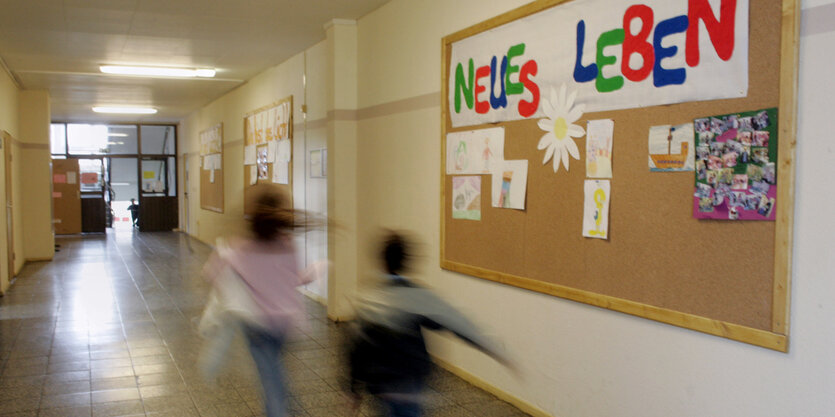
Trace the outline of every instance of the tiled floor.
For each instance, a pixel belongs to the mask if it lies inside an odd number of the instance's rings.
[[[258,382],[249,355],[241,342],[235,344],[226,369],[214,384],[203,380],[195,362],[201,342],[194,329],[208,289],[198,274],[211,248],[179,233],[136,233],[128,231],[93,237],[57,238],[61,248],[52,262],[27,264],[7,294],[0,299],[0,417],[19,416],[218,416],[227,417],[263,415]],[[310,326],[292,338],[285,355],[292,391],[291,404],[292,416],[352,416],[343,392],[345,371],[341,353],[346,329],[327,320],[323,306],[306,300]],[[433,376],[426,397],[428,416],[524,416],[522,412],[440,369]],[[367,399],[358,415],[374,416],[377,408]]]

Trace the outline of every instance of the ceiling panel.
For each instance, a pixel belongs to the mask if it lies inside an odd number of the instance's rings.
[[[324,39],[323,25],[333,19],[357,19],[389,0],[252,0],[242,1],[220,0],[0,0],[0,55],[25,89],[49,89],[54,119],[78,121],[118,120],[175,121],[222,95],[259,73]],[[218,69],[217,79],[212,81],[181,79],[153,79],[102,75],[97,71],[100,64],[161,65],[183,67],[214,67]],[[102,104],[135,104],[150,105],[159,109],[158,115],[127,119],[123,116],[105,116],[93,114],[90,107]]]

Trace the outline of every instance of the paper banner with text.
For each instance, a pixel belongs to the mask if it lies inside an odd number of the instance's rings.
[[[545,117],[540,101],[543,94],[566,83],[570,91],[578,91],[577,102],[585,104],[585,113],[695,101],[746,97],[748,85],[748,0],[646,0],[639,3],[616,0],[575,0],[542,11],[453,43],[447,75],[448,104],[453,127]]]

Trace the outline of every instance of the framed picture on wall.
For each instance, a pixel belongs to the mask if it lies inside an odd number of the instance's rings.
[[[309,161],[310,165],[310,178],[322,178],[326,177],[326,149],[318,149],[310,151]]]

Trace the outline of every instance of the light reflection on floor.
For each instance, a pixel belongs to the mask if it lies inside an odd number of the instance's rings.
[[[211,248],[179,233],[142,233],[129,229],[102,236],[57,238],[61,246],[53,262],[27,263],[9,292],[0,299],[0,417],[72,416],[257,416],[262,415],[259,387],[249,356],[241,343],[235,344],[229,356],[229,365],[215,384],[202,379],[195,363],[201,342],[194,329],[194,319],[200,315],[208,289],[198,274]],[[291,416],[348,416],[350,412],[344,391],[346,371],[342,354],[346,337],[344,327],[328,321],[323,306],[306,299],[309,325],[296,333],[289,343],[284,359],[292,385]],[[513,407],[443,371],[435,372],[426,393],[428,416],[524,416]],[[372,416],[376,411],[371,401],[365,401],[360,416]]]

